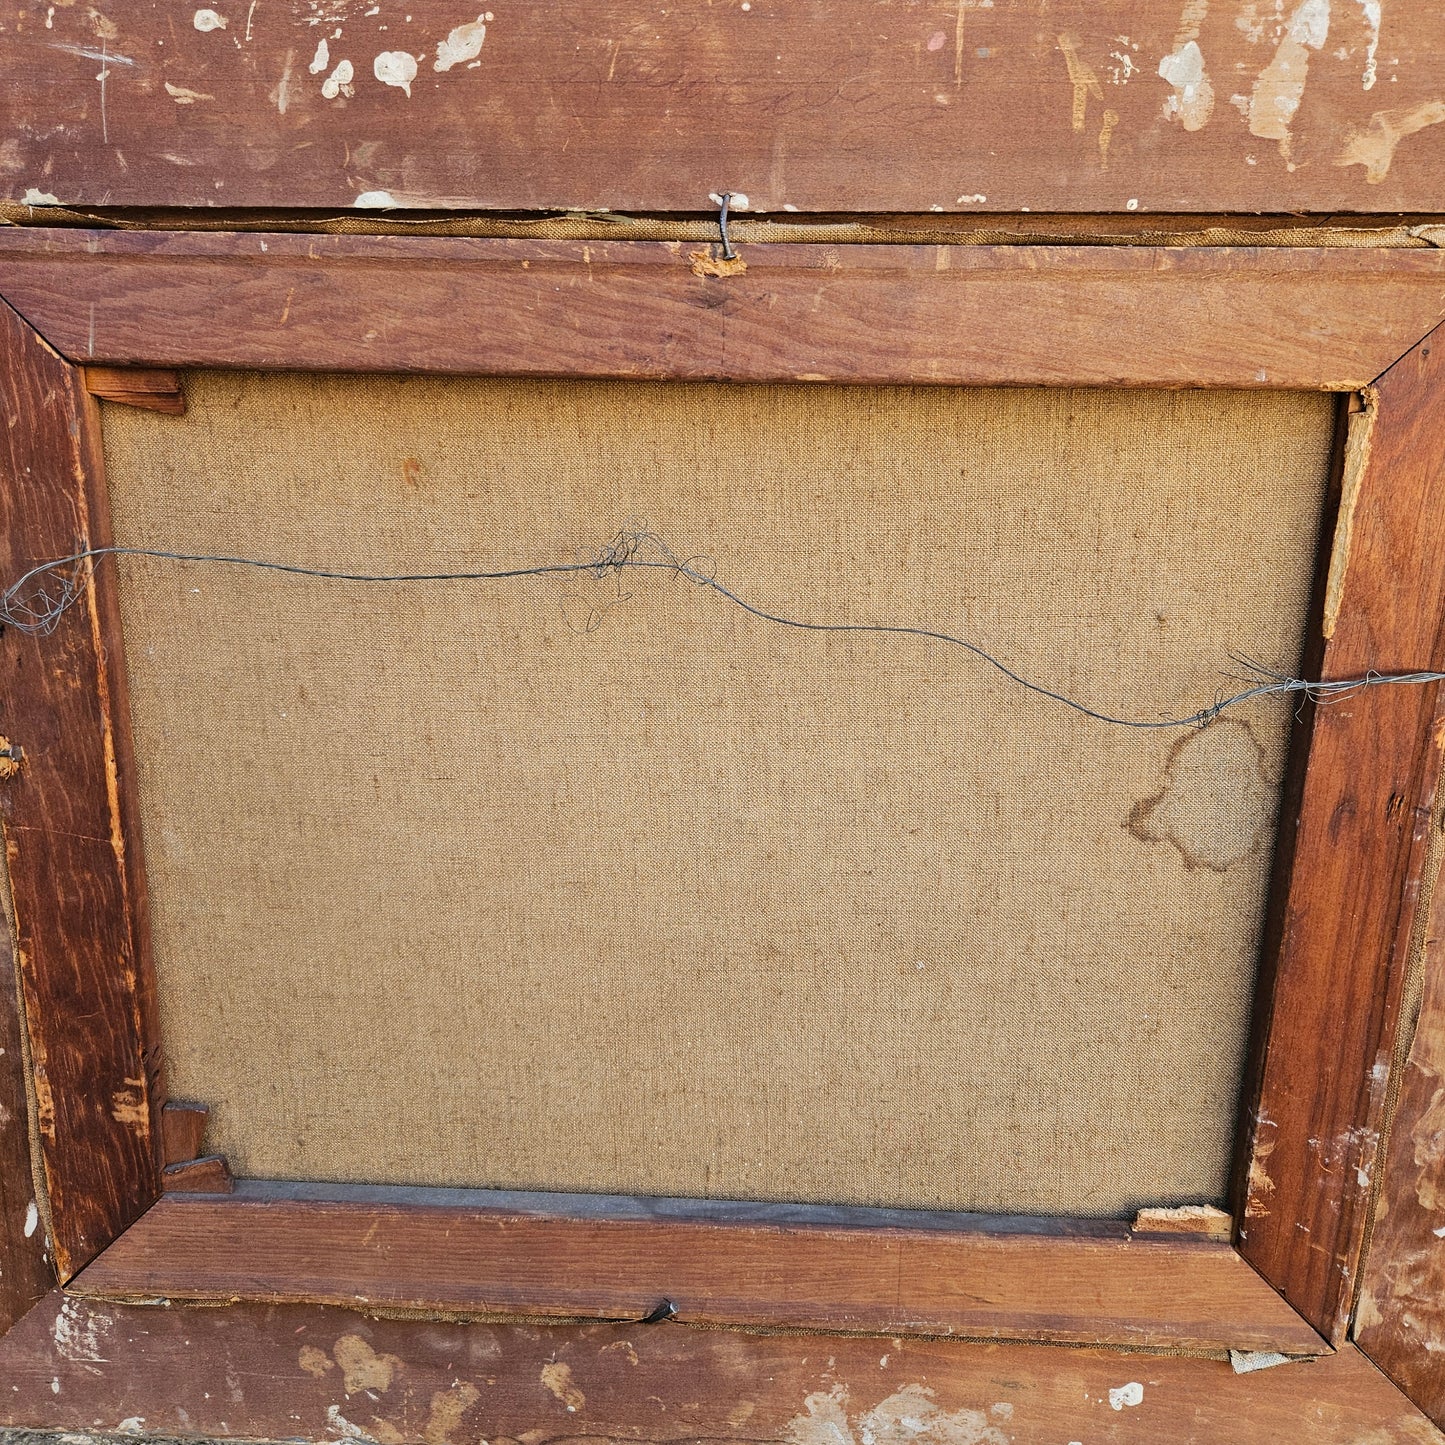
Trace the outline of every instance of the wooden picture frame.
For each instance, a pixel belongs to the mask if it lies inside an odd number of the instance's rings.
[[[151,971],[116,591],[105,567],[53,637],[0,636],[9,778],[0,782],[50,1249],[68,1300],[244,1301],[485,1315],[762,1326],[1150,1348],[1324,1355],[1344,1344],[1356,1294],[1430,836],[1443,739],[1438,686],[1374,687],[1366,700],[1298,711],[1240,1122],[1230,1237],[1169,1226],[840,1209],[233,1182],[218,1161],[200,1161],[197,1115],[167,1106]],[[887,383],[1315,388],[1341,393],[1330,529],[1316,586],[1304,676],[1325,681],[1445,668],[1445,364],[1432,335],[1445,313],[1445,256],[1415,251],[755,246],[728,275],[713,248],[649,242],[605,243],[70,231],[0,233],[0,384],[11,423],[1,446],[0,575],[109,541],[96,395],[175,408],[174,367],[226,367]]]

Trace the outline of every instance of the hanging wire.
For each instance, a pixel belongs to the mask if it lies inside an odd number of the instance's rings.
[[[1205,727],[1227,710],[1259,698],[1291,696],[1321,704],[1337,702],[1375,687],[1422,685],[1445,681],[1445,673],[1425,670],[1394,673],[1371,671],[1346,679],[1315,681],[1296,678],[1239,655],[1230,655],[1244,673],[1231,676],[1248,685],[1186,715],[1157,719],[1122,718],[1096,709],[1060,691],[1025,677],[975,642],[936,629],[901,624],[813,620],[785,615],[753,604],[712,575],[702,558],[681,559],[652,531],[624,530],[590,559],[501,569],[398,573],[370,573],[316,568],[239,555],[176,551],[120,545],[85,549],[32,567],[0,594],[0,624],[30,635],[48,636],[85,591],[94,561],[108,557],[132,557],[263,570],[307,578],[362,584],[481,582],[585,574],[599,578],[633,569],[662,570],[718,595],[752,617],[780,627],[816,633],[842,633],[915,638],[965,650],[1021,688],[1101,723],[1141,730]]]

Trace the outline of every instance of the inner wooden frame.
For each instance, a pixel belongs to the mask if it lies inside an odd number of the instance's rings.
[[[1351,1309],[1441,756],[1437,686],[1383,687],[1353,701],[1300,709],[1292,743],[1238,1135],[1232,1240],[1107,1222],[489,1192],[229,1183],[222,1170],[175,1190],[180,1113],[165,1110],[115,583],[106,567],[52,637],[0,636],[8,737],[24,759],[1,791],[52,1246],[62,1280],[74,1293],[114,1298],[313,1301],[463,1313],[638,1319],[664,1309],[690,1321],[1315,1354],[1342,1340]],[[109,540],[96,394],[175,399],[172,384],[138,369],[186,366],[571,376],[988,384],[1321,388],[1345,393],[1329,511],[1341,517],[1312,608],[1304,675],[1327,679],[1445,667],[1445,376],[1429,335],[1445,313],[1445,256],[1416,252],[897,247],[750,246],[740,270],[704,246],[125,233],[0,234],[0,380],[12,422],[0,453],[15,484],[0,494],[0,562],[5,574]]]

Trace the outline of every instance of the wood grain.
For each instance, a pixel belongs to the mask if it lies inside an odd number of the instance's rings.
[[[205,1105],[167,1100],[161,1114],[162,1162],[168,1167],[193,1161],[201,1154],[209,1113]]]
[[[1044,1233],[855,1227],[685,1216],[619,1217],[563,1211],[539,1194],[529,1209],[487,1206],[485,1193],[468,1203],[431,1203],[425,1190],[391,1203],[383,1190],[296,1190],[241,1180],[230,1198],[168,1194],[73,1282],[85,1296],[346,1303],[391,1308],[641,1320],[669,1301],[681,1321],[1143,1345],[1319,1352],[1322,1342],[1226,1244],[1203,1240],[1133,1239],[1121,1226],[1059,1237]]]
[[[54,1257],[63,1280],[75,1272],[145,1208],[156,1193],[157,1050],[136,821],[131,813],[123,658],[114,591],[103,574],[85,606],[70,609],[53,635],[42,640],[8,627],[0,636],[0,688],[7,735],[24,750],[23,764],[0,793],[39,1115],[40,1143],[54,1229]],[[97,412],[78,375],[8,308],[0,307],[0,394],[9,424],[0,435],[0,576],[16,578],[36,560],[108,542]]]
[[[1007,247],[762,245],[744,248],[747,273],[727,278],[695,276],[689,256],[709,248],[661,242],[603,243],[376,237],[0,230],[0,289],[65,356],[108,365],[465,372],[502,374],[1058,385],[1255,386],[1351,389],[1372,381],[1445,315],[1445,253],[1429,251]]]
[[[1381,1164],[1380,1192],[1356,1310],[1354,1338],[1372,1359],[1426,1412],[1445,1429],[1445,1370],[1440,1363],[1445,1346],[1445,889],[1436,888],[1425,940],[1424,988]]]
[[[185,415],[186,399],[180,376],[175,371],[151,368],[87,366],[83,369],[86,389],[98,399],[134,406],[168,415]]]
[[[1346,1328],[1368,1211],[1405,968],[1440,761],[1437,687],[1382,689],[1315,709],[1302,726],[1309,756],[1298,805],[1286,808],[1275,894],[1282,902],[1266,950],[1254,1022],[1255,1035],[1237,1193],[1240,1250],[1325,1337],[1338,1342]],[[1445,346],[1431,336],[1407,353],[1379,382],[1371,447],[1361,475],[1340,611],[1333,637],[1311,663],[1327,679],[1445,666]]]
[[[479,10],[426,0],[338,8],[331,27],[308,0],[216,7],[223,24],[198,30],[189,11],[129,4],[106,11],[17,0],[0,35],[0,131],[6,138],[5,195],[112,206],[365,207],[707,211],[710,192],[746,192],[754,210],[846,213],[874,211],[1428,211],[1438,206],[1445,175],[1441,80],[1445,43],[1434,6],[1385,5],[1382,22],[1361,5],[1262,7],[1248,0],[1184,7],[1176,0],[806,0],[658,7],[608,0],[579,9],[563,0],[523,0],[439,56],[439,47]],[[378,57],[405,54],[416,72],[406,87],[377,78]]]
[[[0,1336],[55,1286],[55,1275],[49,1264],[46,1233],[41,1220],[31,1164],[28,1100],[23,1069],[18,984],[8,921],[0,908]]]
[[[387,1320],[321,1307],[131,1308],[53,1295],[0,1345],[0,1425],[195,1437],[330,1441],[352,1435],[396,1445],[463,1445],[470,1441],[581,1442],[786,1442],[791,1445],[1037,1445],[1108,1441],[1115,1445],[1282,1445],[1440,1445],[1438,1432],[1356,1351],[1240,1376],[1219,1360],[928,1339],[753,1334],[678,1326],[549,1326]],[[1143,1393],[1139,1404],[1116,1406],[1109,1396],[1134,1383]]]
[[[192,1193],[229,1195],[233,1190],[234,1184],[227,1161],[222,1156],[212,1155],[166,1166],[162,1175],[162,1189],[165,1194]]]

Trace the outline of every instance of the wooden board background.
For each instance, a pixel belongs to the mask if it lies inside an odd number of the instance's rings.
[[[1437,5],[1314,0],[838,0],[685,0],[666,8],[633,0],[499,0],[494,11],[431,0],[218,0],[214,6],[53,5],[44,0],[12,0],[0,10],[0,195],[19,201],[121,206],[709,210],[709,193],[742,192],[754,212],[1291,211],[1425,211],[1439,206],[1445,170],[1445,33]]]
[[[749,1334],[672,1324],[546,1327],[381,1320],[321,1307],[133,1308],[51,1296],[0,1347],[0,1424],[168,1435],[304,1440],[371,1439],[382,1445],[602,1445],[606,1442],[766,1442],[770,1445],[1158,1445],[1280,1445],[1439,1445],[1439,1433],[1356,1351],[1239,1376],[1220,1360],[1090,1350],[892,1338]]]

